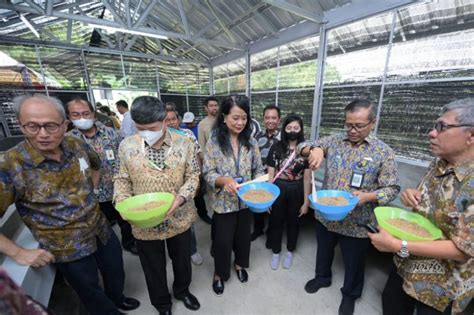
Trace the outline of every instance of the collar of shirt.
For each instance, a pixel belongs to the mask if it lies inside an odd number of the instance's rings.
[[[277,129],[273,131],[269,136],[266,129],[265,132],[265,136],[270,139],[273,138],[278,137],[278,136],[280,132],[280,131],[277,127]]]
[[[460,165],[455,167],[451,166],[448,166],[448,162],[446,160],[440,159],[436,161],[436,165],[435,176],[438,177],[444,176],[449,174],[450,173],[454,173],[454,174],[458,180],[458,181],[462,181],[465,177],[469,175],[469,174],[474,168],[474,161],[472,160],[468,160],[463,163]]]
[[[376,139],[372,132],[368,135],[368,136],[358,143],[359,144],[363,142],[367,142],[369,145],[373,144]],[[346,133],[344,133],[343,136],[342,140],[345,141],[349,141],[349,139]]]
[[[28,140],[25,140],[25,148],[29,155],[31,161],[36,167],[47,159],[47,158],[35,149]],[[74,156],[74,152],[70,149],[64,138],[60,145],[60,149],[63,154],[61,157],[61,161],[64,161],[65,158],[69,158]]]

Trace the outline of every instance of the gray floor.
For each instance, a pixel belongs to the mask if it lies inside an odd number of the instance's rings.
[[[307,294],[304,290],[305,283],[314,276],[316,245],[313,223],[311,218],[305,218],[301,231],[293,266],[289,271],[281,267],[275,271],[271,270],[269,265],[271,253],[264,245],[265,238],[261,237],[252,243],[249,273],[249,282],[245,285],[240,283],[233,272],[229,281],[225,283],[225,291],[222,297],[217,297],[212,290],[213,260],[209,253],[210,235],[210,226],[199,219],[195,224],[199,251],[205,260],[202,266],[193,266],[193,279],[190,290],[199,299],[201,307],[198,311],[194,312],[185,308],[182,302],[173,299],[173,313],[178,314],[313,314],[337,314],[341,296],[340,289],[343,279],[343,268],[341,256],[338,248],[333,267],[333,282],[331,287],[322,289],[314,295]],[[376,252],[371,252],[368,258],[363,296],[356,304],[355,314],[381,314],[380,294],[386,280],[390,257],[379,256]],[[124,252],[126,276],[126,295],[137,298],[143,303],[139,309],[128,314],[158,314],[149,301],[144,275],[137,257]],[[169,289],[171,288],[172,274],[171,265],[168,260]]]

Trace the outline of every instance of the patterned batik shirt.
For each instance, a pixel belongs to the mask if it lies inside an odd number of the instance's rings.
[[[82,134],[76,127],[66,134],[73,136],[84,141],[99,155],[101,162],[100,177],[98,198],[100,202],[105,202],[113,200],[113,176],[117,170],[118,158],[118,148],[122,138],[117,131],[100,123],[101,122],[95,121],[96,133],[93,137],[89,138]]]
[[[184,135],[180,132],[170,128],[166,132],[164,141],[159,149],[146,145],[142,137],[137,134],[122,141],[119,148],[119,170],[114,179],[114,201],[119,202],[129,197],[142,194],[157,192],[167,192],[184,197],[186,202],[180,207],[176,209],[171,218],[153,228],[139,228],[132,225],[132,233],[139,240],[164,240],[175,236],[188,230],[197,217],[193,198],[198,187],[200,171],[196,156],[197,154],[195,145]]]
[[[377,202],[367,203],[352,210],[343,221],[327,221],[316,211],[315,216],[328,230],[351,237],[367,238],[367,230],[358,224],[367,223],[377,224],[373,210],[377,206],[385,204],[395,199],[400,190],[397,167],[393,150],[383,142],[371,134],[358,144],[352,144],[344,133],[322,138],[312,145],[322,148],[326,159],[326,166],[323,184],[323,189],[347,191],[352,193],[357,190],[377,193]],[[351,181],[353,173],[364,174],[360,189],[351,187]],[[303,143],[298,145],[297,152],[310,143]]]
[[[196,148],[198,154],[202,152],[198,141],[192,130],[183,128],[181,128],[176,132],[183,132],[183,134],[189,138],[194,144]]]
[[[290,162],[288,166],[281,174],[278,178],[290,181],[296,181],[303,180],[304,176],[304,171],[309,168],[307,159],[300,156],[296,155],[294,159]],[[294,150],[288,149],[284,152],[280,152],[280,149],[278,148],[279,142],[276,142],[271,148],[267,159],[268,165],[266,165],[275,169],[275,175],[284,167]]]
[[[449,260],[421,257],[412,255],[404,259],[394,255],[394,260],[400,275],[404,280],[403,287],[407,294],[420,301],[442,312],[453,301],[453,312],[458,313],[466,308],[474,296],[474,161],[470,160],[457,167],[448,167],[444,160],[436,160],[430,166],[427,173],[417,189],[421,192],[420,208],[414,211],[426,217],[443,231],[443,239],[451,240],[458,249],[469,257],[468,262],[462,263]]]
[[[243,183],[264,174],[258,147],[255,139],[251,138],[251,146],[250,150],[246,147],[240,144],[239,153],[239,159],[237,160],[232,153],[226,154],[221,150],[214,135],[213,135],[206,144],[206,148],[203,167],[203,176],[208,186],[209,205],[207,206],[217,213],[226,213],[238,211],[247,207],[240,202],[236,194],[229,193],[222,189],[215,186],[216,179],[221,176],[225,176],[234,178],[241,177]]]
[[[266,131],[261,131],[256,134],[255,138],[257,142],[260,152],[262,160],[262,164],[265,169],[267,165],[267,158],[269,154],[270,149],[274,143],[280,140],[281,135],[279,130],[275,130],[274,132],[269,135],[268,135]]]
[[[13,202],[22,219],[42,248],[49,251],[55,256],[56,262],[65,262],[77,260],[95,252],[97,248],[97,236],[105,245],[111,233],[107,220],[99,209],[98,203],[93,191],[91,176],[91,169],[98,170],[100,166],[100,158],[84,142],[72,137],[66,136],[60,146],[62,155],[60,162],[48,159],[42,155],[27,141],[23,141],[13,148],[0,155],[0,212],[1,216]]]

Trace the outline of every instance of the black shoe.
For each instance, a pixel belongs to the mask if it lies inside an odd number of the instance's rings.
[[[183,302],[185,307],[191,310],[197,310],[200,308],[200,304],[198,300],[195,296],[190,293],[188,293],[188,294],[182,297],[176,297],[176,299],[181,301]]]
[[[136,309],[140,306],[140,302],[137,300],[133,298],[129,297],[125,297],[123,302],[119,305],[117,306],[120,310],[124,311],[128,311]]]
[[[222,296],[222,295],[224,291],[224,282],[220,279],[216,280],[214,280],[212,286],[214,293],[218,296]]]
[[[338,314],[341,315],[353,315],[354,310],[355,300],[352,298],[347,296],[343,296],[341,303],[339,307]]]
[[[172,315],[172,314],[171,310],[166,310],[162,311],[159,311],[159,315]]]
[[[251,241],[254,241],[255,240],[260,236],[264,234],[263,231],[259,230],[261,231],[255,231],[251,233]]]
[[[320,282],[318,279],[314,278],[307,282],[304,288],[306,292],[312,294],[312,293],[316,293],[319,289],[324,287],[328,287],[332,284],[331,283],[325,284]]]
[[[212,223],[212,219],[207,215],[204,215],[200,217],[205,223],[210,224]]]
[[[239,269],[235,269],[238,278],[241,283],[247,283],[248,281],[248,275],[247,271],[243,268]]]
[[[138,255],[138,251],[135,243],[134,241],[131,245],[125,246],[123,248],[124,250],[129,252],[130,253],[134,255]]]

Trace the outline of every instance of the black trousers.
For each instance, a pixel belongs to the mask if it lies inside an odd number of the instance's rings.
[[[234,251],[235,259],[234,263],[243,268],[249,267],[250,244],[251,214],[248,209],[243,209],[239,211],[223,214],[214,213],[213,217],[215,229],[215,233],[213,242],[214,256],[215,273],[224,281],[228,280],[230,276],[231,260],[232,251]]]
[[[451,314],[452,303],[442,312],[435,309],[417,300],[405,293],[402,286],[403,284],[403,279],[398,274],[394,265],[393,265],[384,289],[382,295],[382,303],[383,315],[413,314],[416,307],[416,315],[447,315]]]
[[[206,184],[202,177],[200,177],[200,187],[197,192],[196,196],[194,197],[195,207],[196,205],[198,215],[202,218],[208,216],[207,210],[204,198],[205,190],[205,186]]]
[[[127,221],[123,219],[113,205],[111,201],[101,202],[99,204],[100,209],[105,215],[109,222],[117,221],[121,231],[122,241],[122,247],[127,248],[135,243],[135,239],[132,234],[132,230],[131,225]]]
[[[358,238],[345,236],[334,232],[328,231],[320,222],[316,220],[317,255],[316,260],[316,279],[323,284],[330,284],[332,276],[331,268],[334,256],[334,248],[338,242],[341,249],[345,270],[343,287],[341,289],[343,295],[356,299],[361,296],[364,282],[365,262],[365,258],[369,248],[370,242],[369,238]]]
[[[191,233],[189,228],[187,231],[166,240],[137,240],[137,247],[140,260],[145,276],[149,295],[151,303],[157,310],[162,312],[171,309],[171,296],[168,291],[166,267],[166,256],[165,243],[168,250],[168,254],[172,262],[174,279],[173,286],[173,292],[176,298],[180,298],[186,296],[189,292],[189,286],[191,282],[192,275],[191,262],[190,258],[191,254],[190,246],[191,240]]]
[[[254,232],[259,233],[263,233],[265,226],[265,219],[267,215],[267,213],[253,213],[253,220]]]
[[[281,252],[281,246],[284,227],[286,222],[287,232],[287,250],[291,252],[295,251],[299,230],[299,211],[304,201],[304,194],[303,181],[290,181],[278,180],[274,183],[280,188],[280,195],[272,206],[269,223],[269,231],[268,233],[272,250],[275,255]]]

